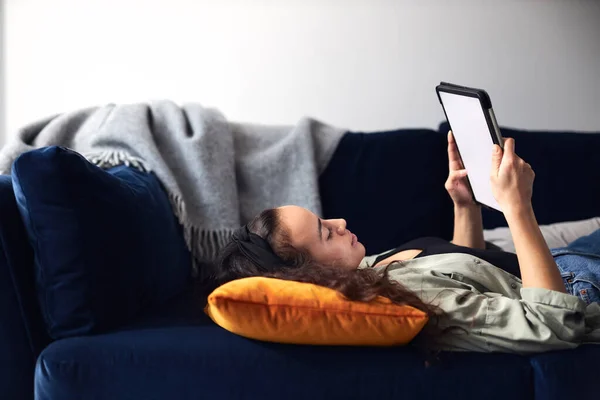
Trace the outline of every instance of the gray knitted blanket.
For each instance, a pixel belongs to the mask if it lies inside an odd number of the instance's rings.
[[[344,132],[311,119],[303,119],[295,126],[262,126],[228,122],[218,110],[204,108],[198,104],[188,104],[181,107],[167,100],[148,104],[114,105],[78,110],[38,121],[21,129],[15,138],[0,151],[0,173],[9,174],[12,163],[21,153],[44,146],[57,145],[68,147],[82,154],[93,163],[103,168],[124,164],[155,173],[167,191],[175,214],[183,227],[185,239],[196,261],[200,262],[212,259],[226,242],[234,229],[248,222],[263,209],[288,204],[300,205],[318,214],[321,210],[318,183],[318,176],[326,166]]]

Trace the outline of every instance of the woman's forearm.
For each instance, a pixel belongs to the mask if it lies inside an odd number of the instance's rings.
[[[454,206],[454,231],[452,243],[458,245],[472,248],[483,249],[485,248],[485,243],[483,233],[483,227],[481,209],[479,205],[474,204],[466,207]]]
[[[566,290],[558,268],[543,237],[534,214],[532,206],[528,205],[504,211],[514,243],[520,267],[522,277],[523,287],[543,288],[566,293]]]

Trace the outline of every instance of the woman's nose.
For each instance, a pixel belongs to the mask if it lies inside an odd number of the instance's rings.
[[[341,235],[345,234],[346,230],[346,221],[343,219],[331,219],[327,220],[330,225],[330,226],[335,227],[336,233],[340,235]]]
[[[338,228],[338,234],[343,235],[346,231],[346,227],[347,225],[345,220],[343,219],[339,219],[336,221]]]

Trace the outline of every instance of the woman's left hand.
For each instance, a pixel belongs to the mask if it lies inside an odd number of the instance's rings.
[[[448,131],[448,147],[449,169],[449,176],[445,183],[445,187],[454,203],[455,207],[468,207],[477,205],[475,204],[467,179],[467,172],[461,160],[455,140],[451,131]]]

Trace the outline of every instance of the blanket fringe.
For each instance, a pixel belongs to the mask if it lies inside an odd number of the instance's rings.
[[[205,263],[215,259],[220,251],[229,241],[235,229],[206,230],[190,224],[187,215],[185,203],[180,197],[169,192],[168,197],[174,213],[183,230],[184,239],[189,250],[193,257],[192,273],[194,277],[198,276],[201,263]],[[83,155],[91,162],[101,168],[106,169],[122,165],[135,168],[144,172],[152,172],[142,159],[131,155],[123,151],[106,151],[104,152]]]
[[[131,155],[124,151],[106,151],[97,153],[84,154],[84,157],[97,166],[101,168],[106,169],[122,165],[135,168],[144,172],[151,172],[151,170],[142,159]]]
[[[228,243],[235,229],[206,230],[190,224],[188,221],[185,204],[179,196],[169,193],[169,199],[175,215],[183,228],[184,240],[194,259],[194,275],[197,276],[199,267],[202,262],[208,262],[216,259],[220,250]]]

